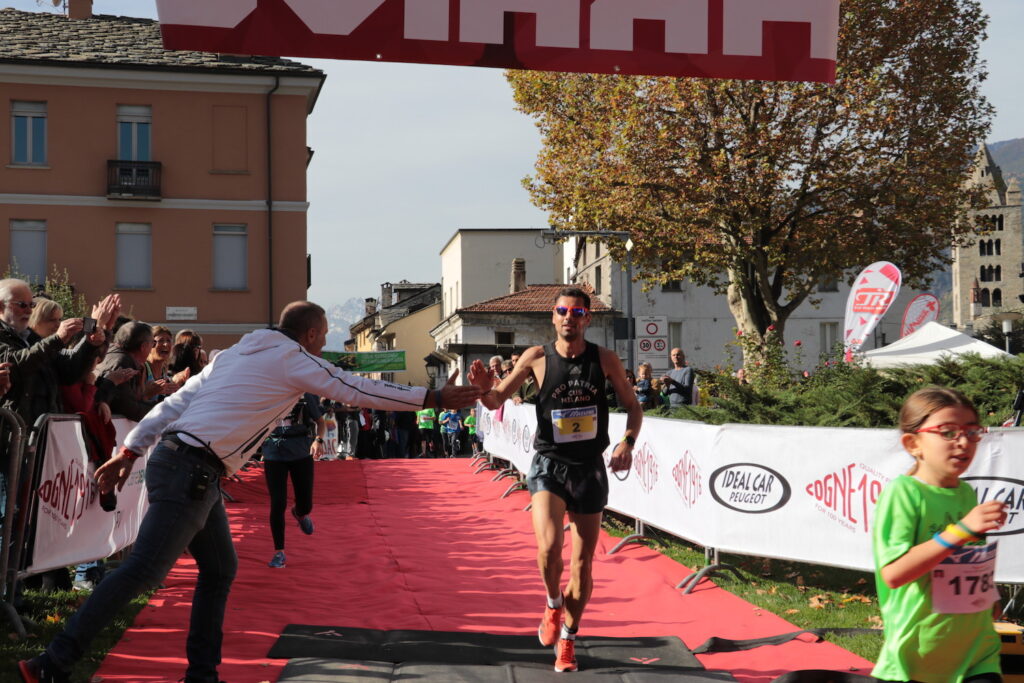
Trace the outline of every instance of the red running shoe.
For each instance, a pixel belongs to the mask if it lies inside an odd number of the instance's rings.
[[[546,607],[538,631],[538,637],[540,642],[543,646],[550,647],[556,643],[560,631],[564,606],[564,597],[563,600],[563,606],[556,608]]]
[[[575,640],[561,638],[558,641],[556,649],[556,659],[554,669],[557,672],[574,672],[578,670],[578,665],[575,656]]]

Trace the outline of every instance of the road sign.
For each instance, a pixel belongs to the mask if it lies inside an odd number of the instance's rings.
[[[636,318],[637,342],[637,365],[644,362],[651,363],[655,378],[667,371],[670,366],[668,355],[668,323],[667,316],[644,316]]]

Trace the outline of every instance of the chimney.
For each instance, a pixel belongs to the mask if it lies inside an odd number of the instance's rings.
[[[512,262],[510,289],[510,293],[514,293],[522,291],[526,289],[526,271],[525,260],[522,258],[515,258]]]
[[[72,19],[88,19],[92,17],[93,4],[93,0],[68,0],[68,16]]]
[[[377,310],[377,300],[371,297],[365,299],[365,311],[367,316],[376,314]]]
[[[381,307],[386,308],[392,306],[393,287],[391,283],[384,283],[381,287]]]

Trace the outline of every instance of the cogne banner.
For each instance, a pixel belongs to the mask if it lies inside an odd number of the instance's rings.
[[[877,498],[888,481],[907,472],[913,460],[902,448],[896,430],[725,424],[720,426],[645,416],[642,430],[635,447],[633,466],[624,482],[610,476],[609,508],[701,545],[729,552],[872,571],[871,535]],[[984,438],[964,479],[975,488],[979,502],[994,499],[1007,503],[1008,521],[1000,531],[989,535],[999,542],[998,581],[1024,582],[1024,464],[1018,455],[1024,448],[1024,429],[996,429]],[[493,412],[478,406],[479,423],[486,451],[511,462],[520,473],[529,471],[536,420],[534,405],[515,406],[507,402],[500,422]],[[605,465],[625,428],[625,414],[609,415],[611,444],[604,454]]]
[[[908,304],[901,323],[901,338],[913,333],[927,323],[938,319],[940,310],[940,302],[933,294],[925,293],[914,297]]]
[[[156,0],[165,48],[243,54],[442,64],[567,72],[611,73],[741,79],[834,82],[841,0]]]

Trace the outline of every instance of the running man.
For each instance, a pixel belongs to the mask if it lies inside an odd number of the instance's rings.
[[[626,432],[613,451],[610,465],[613,472],[630,470],[633,449],[644,415],[626,378],[624,367],[613,351],[585,341],[584,334],[591,321],[589,295],[577,288],[565,288],[560,292],[551,315],[557,338],[553,343],[529,348],[506,378],[491,389],[493,373],[478,360],[472,364],[468,379],[483,392],[481,400],[488,409],[497,409],[533,373],[539,388],[536,403],[537,429],[534,447],[536,451],[527,480],[532,502],[532,519],[538,546],[538,564],[547,594],[547,605],[537,635],[544,646],[556,645],[555,672],[575,671],[578,667],[573,649],[582,615],[593,589],[592,564],[608,494],[608,481],[602,455],[609,443],[605,380],[612,383],[621,405],[628,411]],[[561,586],[562,573],[563,519],[568,511],[572,538],[570,578],[563,592]]]

